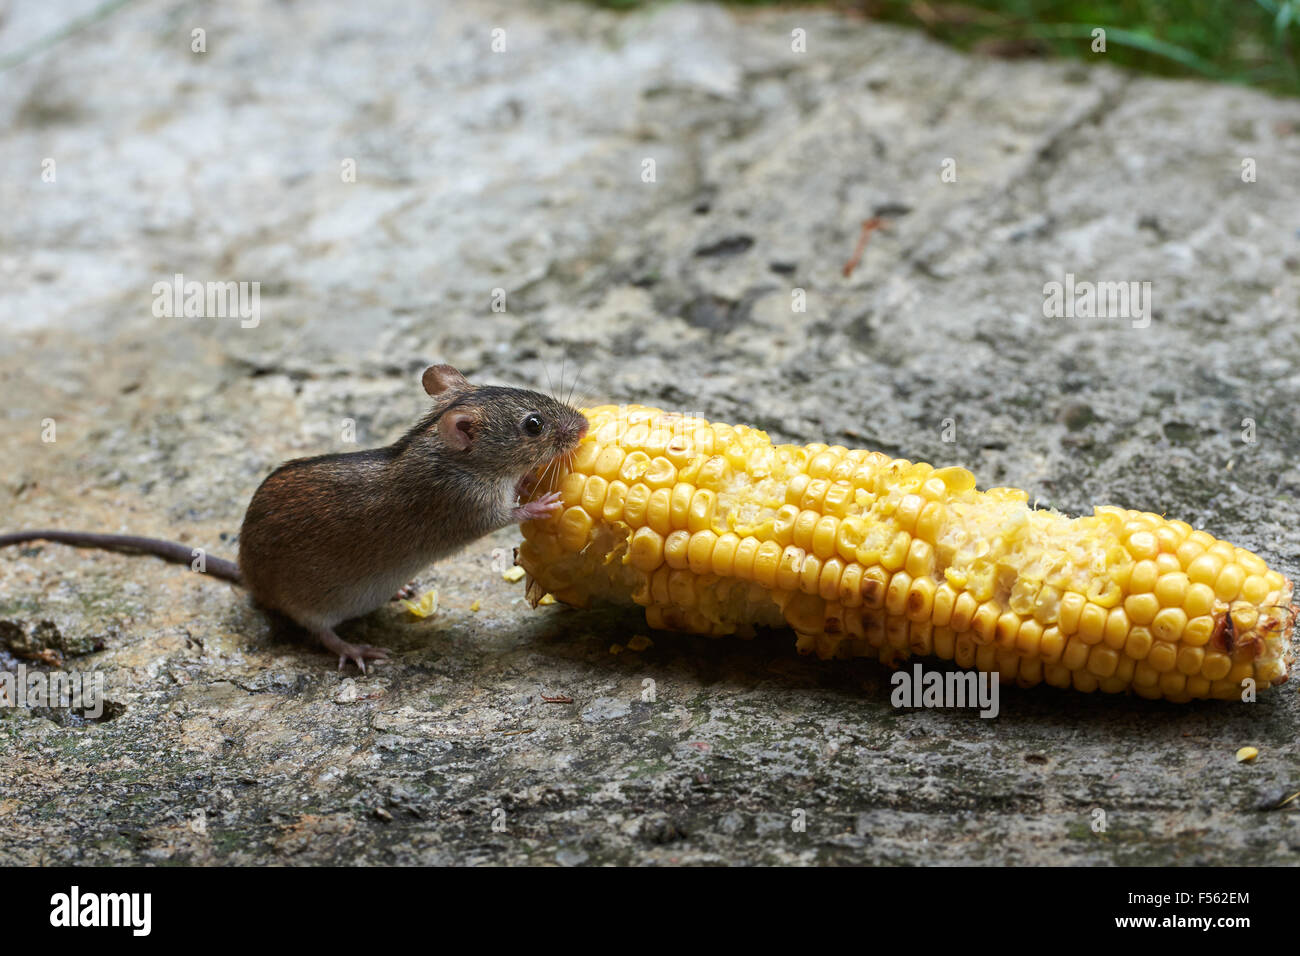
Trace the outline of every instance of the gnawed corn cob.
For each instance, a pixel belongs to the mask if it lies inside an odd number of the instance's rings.
[[[826,657],[871,656],[893,664],[914,654],[931,655],[1029,686],[1040,683],[1182,701],[1206,697],[1238,698],[1247,677],[1261,688],[1286,681],[1292,657],[1292,583],[1252,553],[1151,513],[1104,506],[1079,519],[1029,507],[1025,492],[1005,487],[978,492],[972,473],[824,444],[773,446],[765,432],[637,406],[602,406],[585,411],[592,425],[567,470],[551,482],[562,492],[564,508],[552,518],[525,524],[519,555],[534,603],[546,592],[573,606],[604,600],[645,606],[648,625],[710,634],[751,633],[754,626],[792,626],[799,651]]]

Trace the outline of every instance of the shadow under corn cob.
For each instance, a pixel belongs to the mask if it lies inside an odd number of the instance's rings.
[[[590,431],[552,486],[562,492],[564,509],[548,520],[526,523],[519,554],[534,605],[546,593],[575,606],[599,600],[643,605],[649,626],[712,634],[750,634],[755,626],[791,626],[801,652],[827,657],[870,656],[891,664],[913,655],[931,655],[1029,686],[1040,683],[1182,701],[1206,697],[1238,698],[1247,677],[1261,688],[1287,680],[1295,615],[1291,582],[1255,555],[1178,521],[1110,506],[1078,519],[1029,507],[1025,492],[1004,487],[977,492],[972,473],[823,444],[773,446],[765,432],[637,406],[606,406],[586,410]]]

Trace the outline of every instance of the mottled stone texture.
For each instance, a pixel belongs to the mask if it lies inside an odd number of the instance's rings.
[[[821,439],[972,468],[983,485],[1012,484],[1067,512],[1109,503],[1169,513],[1250,548],[1292,576],[1300,564],[1297,304],[1300,299],[1300,108],[1244,89],[1132,77],[1103,65],[974,60],[904,31],[818,12],[745,12],[682,4],[624,16],[577,4],[370,1],[358,4],[133,4],[9,69],[0,81],[0,494],[4,528],[42,524],[169,535],[229,556],[246,500],[279,460],[340,449],[347,418],[361,446],[390,442],[425,407],[417,373],[430,361],[451,361],[480,380],[577,387],[590,400],[635,400],[763,426],[780,439]],[[503,582],[492,555],[517,540],[508,530],[422,576],[443,597],[437,615],[420,622],[395,605],[344,628],[346,637],[392,647],[394,659],[361,678],[262,616],[239,591],[158,561],[42,545],[0,553],[0,640],[15,653],[51,648],[106,675],[110,709],[94,724],[19,709],[0,714],[0,862],[533,862],[1300,863],[1297,807],[1266,809],[1300,788],[1295,682],[1248,704],[1170,705],[1044,690],[1004,692],[1000,716],[893,709],[881,667],[798,659],[789,633],[745,641],[656,634],[649,650],[609,652],[646,628],[636,612],[527,609],[522,585]],[[1085,281],[1151,281],[1155,313],[1145,329],[1124,318],[1044,319],[1043,286],[1070,273]],[[178,273],[194,281],[260,281],[260,320],[154,317],[152,285]],[[0,2],[0,56],[28,46],[79,5]],[[866,218],[885,217],[850,278],[842,274]],[[807,53],[790,51],[792,29],[807,30]],[[1233,761],[1245,744],[1261,749],[1254,765]],[[193,29],[205,29],[207,53],[191,53]]]

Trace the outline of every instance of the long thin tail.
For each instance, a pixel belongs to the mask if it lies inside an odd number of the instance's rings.
[[[0,547],[36,540],[42,540],[80,547],[89,547],[115,551],[138,552],[153,555],[175,563],[191,565],[194,559],[193,548],[189,545],[160,539],[128,535],[104,534],[44,529],[0,534]],[[205,573],[224,580],[239,584],[243,581],[238,567],[234,561],[205,555],[204,560]]]

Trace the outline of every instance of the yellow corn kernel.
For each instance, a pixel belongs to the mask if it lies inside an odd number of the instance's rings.
[[[1157,582],[1154,592],[1162,607],[1180,607],[1184,604],[1190,583],[1186,575],[1182,571],[1163,575]]]
[[[818,558],[824,561],[832,557],[836,552],[836,540],[839,521],[836,517],[827,515],[819,518],[816,523],[810,542],[811,549]]]
[[[893,575],[886,590],[884,607],[888,615],[901,616],[905,613],[908,593],[913,579],[904,570]]]
[[[687,568],[689,564],[689,555],[690,533],[684,530],[677,530],[665,537],[664,554],[665,563],[672,569],[679,570]]]
[[[643,526],[633,534],[628,550],[629,562],[637,569],[648,573],[653,571],[663,563],[664,553],[664,538],[648,526]]]
[[[1023,621],[1014,636],[1014,648],[1018,653],[1028,657],[1037,657],[1044,632],[1043,625],[1034,619]]]
[[[1130,620],[1135,624],[1148,625],[1153,621],[1160,609],[1159,601],[1153,593],[1131,594],[1124,600],[1123,607]]]
[[[813,554],[805,554],[801,565],[798,570],[798,586],[800,590],[807,594],[820,596],[821,563]]]
[[[1102,607],[1089,601],[1084,607],[1079,618],[1078,634],[1082,641],[1088,644],[1095,644],[1101,642],[1106,630],[1108,619],[1108,612]]]
[[[981,604],[973,616],[971,624],[975,639],[980,646],[990,644],[995,638],[997,625],[1000,615],[999,607],[991,601]]]
[[[1190,581],[1213,586],[1226,563],[1220,555],[1212,553],[1202,553],[1187,567],[1187,574]]]
[[[765,541],[758,547],[753,566],[754,570],[754,580],[763,586],[770,589],[775,587],[777,571],[783,550],[782,546],[774,541]]]
[[[1109,647],[1102,645],[1096,645],[1091,648],[1087,662],[1087,668],[1090,673],[1099,678],[1107,678],[1113,675],[1117,668],[1120,658],[1118,653]]]
[[[817,585],[817,593],[825,600],[829,602],[838,600],[840,596],[840,587],[844,569],[844,563],[839,557],[831,557],[821,562]]]
[[[1226,678],[1232,667],[1230,656],[1221,652],[1212,650],[1206,653],[1202,665],[1202,673],[1208,680],[1217,681]]]
[[[1044,630],[1039,643],[1039,652],[1045,664],[1053,664],[1060,660],[1066,645],[1067,637],[1055,626],[1050,626]]]
[[[854,562],[845,566],[844,570],[839,583],[839,603],[849,607],[857,607],[863,603],[863,576],[864,570],[861,565]]]
[[[906,601],[905,613],[911,621],[917,622],[928,621],[932,619],[935,594],[937,590],[933,578],[927,576],[914,578],[910,586]]]
[[[634,527],[638,527],[645,523],[645,514],[651,493],[648,486],[639,482],[629,487],[623,506],[623,521]],[[666,535],[667,531],[659,533]]]
[[[679,482],[671,491],[669,510],[670,528],[675,529],[683,529],[687,527],[691,502],[696,490],[695,486],[686,482]]]
[[[747,536],[742,538],[736,547],[733,566],[733,573],[738,580],[751,581],[755,580],[754,564],[763,542],[756,538]]]
[[[1159,570],[1154,560],[1140,560],[1133,567],[1129,577],[1128,589],[1131,594],[1140,594],[1153,591],[1159,578]]]
[[[1176,663],[1177,652],[1173,645],[1161,642],[1156,642],[1147,656],[1146,663],[1157,671],[1162,673],[1173,669]]]
[[[1263,603],[1269,592],[1269,586],[1264,576],[1259,574],[1252,574],[1247,576],[1241,587],[1241,598],[1253,604]]]
[[[1135,661],[1144,660],[1149,654],[1153,645],[1153,637],[1147,628],[1138,626],[1132,628],[1129,632],[1124,645],[1124,650],[1127,657]]]
[[[1189,618],[1194,618],[1212,613],[1216,598],[1213,588],[1203,583],[1195,583],[1188,586],[1182,605],[1185,612]]]
[[[691,535],[687,550],[689,568],[694,574],[701,575],[710,573],[713,567],[712,556],[717,537],[712,531],[701,531]]]
[[[1231,601],[1236,598],[1246,578],[1246,573],[1240,565],[1230,563],[1219,574],[1215,582],[1215,591],[1218,598],[1224,601]]]
[[[1176,661],[1177,669],[1185,675],[1191,675],[1200,672],[1203,666],[1205,654],[1203,648],[1186,646],[1179,649]]]
[[[936,627],[947,627],[951,621],[954,607],[957,597],[957,593],[947,581],[937,587],[933,595],[932,610],[932,620]]]
[[[906,532],[910,535],[914,530],[921,511],[927,501],[919,495],[909,494],[903,496],[894,515],[897,526],[901,531]]]
[[[1180,607],[1166,607],[1157,613],[1150,626],[1153,635],[1159,640],[1169,642],[1176,642],[1181,639],[1188,622],[1187,614]]]
[[[1072,672],[1078,671],[1085,666],[1091,650],[1090,646],[1086,644],[1077,635],[1068,639],[1064,652],[1061,658],[1061,663]]]
[[[911,536],[905,531],[900,531],[894,536],[887,549],[881,554],[879,562],[882,567],[891,573],[901,570],[905,565],[911,544]]]
[[[798,513],[791,529],[791,543],[807,551],[811,550],[816,526],[821,517],[818,512],[810,510],[803,510]]]
[[[929,501],[922,510],[917,520],[915,531],[916,537],[927,542],[932,545],[937,541],[944,519],[944,506],[938,501]]]
[[[1006,611],[999,616],[996,622],[994,632],[994,640],[1000,649],[1007,650],[1014,648],[1016,637],[1022,624],[1022,617],[1013,611]]]
[[[914,538],[910,545],[905,565],[907,572],[914,577],[931,574],[934,564],[933,546],[919,538]]]
[[[691,500],[688,513],[687,526],[692,533],[711,529],[718,494],[710,489],[702,488],[696,491]]]
[[[1127,547],[1131,555],[1137,560],[1153,558],[1159,553],[1160,549],[1155,535],[1148,531],[1139,531],[1128,538]]]
[[[718,537],[712,551],[710,571],[723,578],[732,576],[734,572],[736,557],[741,540],[734,532],[726,532]]]
[[[597,517],[603,519],[606,523],[622,519],[628,487],[625,483],[618,479],[608,483],[601,508],[601,513]]]
[[[1118,607],[1110,610],[1107,616],[1103,637],[1103,643],[1114,650],[1124,646],[1133,625],[1124,609]]]
[[[561,516],[559,536],[560,543],[566,550],[575,551],[580,550],[586,546],[593,524],[591,516],[581,506],[574,506],[565,510]]]
[[[658,533],[665,536],[673,530],[671,515],[671,490],[662,488],[653,490],[647,501],[645,516],[646,522]]]
[[[1195,617],[1188,621],[1182,632],[1182,642],[1188,646],[1199,647],[1207,644],[1213,635],[1215,624],[1213,616],[1207,614]]]
[[[1066,592],[1061,595],[1059,614],[1057,623],[1063,633],[1067,635],[1074,634],[1079,630],[1082,612],[1088,604],[1083,595],[1076,592]]]

